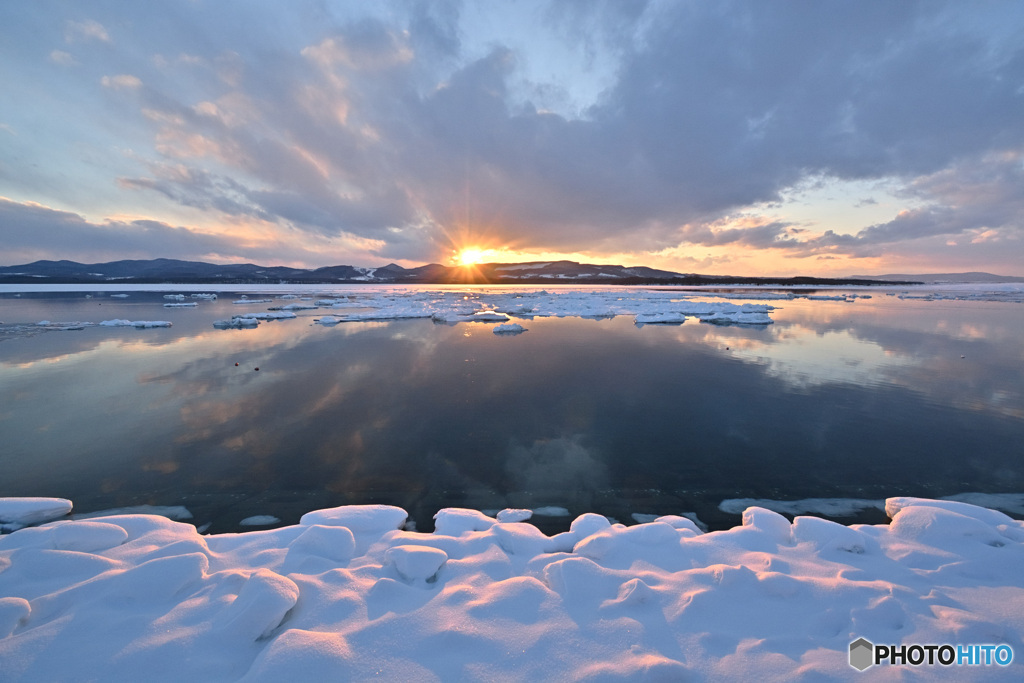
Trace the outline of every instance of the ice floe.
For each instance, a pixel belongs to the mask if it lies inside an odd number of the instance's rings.
[[[250,329],[258,327],[260,321],[256,318],[252,318],[237,316],[230,319],[224,319],[213,321],[213,327],[220,329]]]
[[[765,325],[773,323],[769,313],[775,308],[768,304],[745,303],[739,304],[721,300],[690,300],[697,295],[675,291],[609,288],[605,289],[570,289],[553,293],[545,290],[488,290],[480,289],[463,291],[397,290],[378,290],[352,295],[347,299],[320,299],[315,304],[336,309],[358,309],[340,315],[344,321],[394,320],[420,318],[431,318],[435,323],[456,324],[464,322],[509,323],[512,318],[563,317],[606,318],[622,315],[633,315],[637,324],[668,323],[678,324],[690,317],[705,322],[719,324]]]
[[[281,521],[278,517],[270,515],[255,515],[242,519],[239,523],[240,526],[267,526],[280,523]]]
[[[124,327],[147,328],[172,327],[171,321],[133,321],[125,319],[113,319],[111,320],[101,321],[98,325],[109,327]]]
[[[503,324],[498,324],[492,328],[492,333],[499,335],[518,335],[528,330],[518,323],[505,323]]]
[[[171,308],[190,308],[198,306],[197,302],[185,302],[181,303],[167,303],[163,304],[164,307]]]
[[[0,536],[0,680],[198,680],[211,681],[342,680],[426,681],[475,680],[867,680],[872,673],[885,680],[1019,680],[1024,641],[1024,524],[999,512],[957,501],[891,497],[885,504],[891,524],[846,526],[815,517],[786,518],[763,507],[748,507],[736,528],[705,533],[684,516],[668,516],[627,527],[592,513],[578,516],[567,531],[550,537],[523,521],[529,510],[503,510],[497,520],[474,510],[442,509],[432,534],[405,531],[406,512],[390,506],[341,507],[307,513],[297,525],[237,534],[201,536],[193,526],[156,516],[131,514],[51,523]],[[1002,644],[1017,662],[972,666],[878,665],[865,675],[849,665],[850,644],[860,638],[883,644]]]
[[[307,310],[316,309],[318,306],[310,304],[304,304],[294,303],[276,307],[270,307],[269,310],[274,311],[279,310],[286,311]]]
[[[95,323],[84,321],[55,322],[47,320],[43,320],[36,323],[36,327],[48,330],[67,331],[83,330],[88,327],[93,327]]]
[[[741,514],[745,509],[755,506],[791,515],[814,513],[834,517],[845,517],[852,516],[866,509],[884,509],[885,500],[841,498],[813,498],[790,501],[766,499],[741,498],[723,500],[718,506],[721,511],[733,514]]]

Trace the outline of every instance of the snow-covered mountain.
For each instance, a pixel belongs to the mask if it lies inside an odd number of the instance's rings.
[[[0,267],[0,283],[190,283],[256,284],[277,283],[335,284],[340,283],[453,284],[662,284],[685,285],[718,284],[781,284],[785,285],[878,284],[878,279],[835,279],[800,277],[786,278],[763,278],[686,274],[640,266],[582,264],[566,260],[545,262],[480,264],[465,266],[426,265],[414,268],[405,268],[393,263],[378,267],[361,267],[341,265],[307,269],[249,264],[217,264],[169,259],[124,260],[105,263],[85,264],[67,260],[54,261],[44,260],[22,265]]]

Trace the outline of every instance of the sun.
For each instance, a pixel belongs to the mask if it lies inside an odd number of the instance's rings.
[[[466,266],[480,264],[487,258],[493,254],[493,250],[474,248],[464,248],[457,253],[455,259],[459,265]]]

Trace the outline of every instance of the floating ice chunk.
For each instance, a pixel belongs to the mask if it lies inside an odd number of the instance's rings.
[[[238,317],[234,317],[231,319],[214,320],[213,327],[220,329],[240,329],[247,328],[249,329],[258,327],[259,321],[257,318]]]
[[[751,311],[719,311],[712,313],[698,316],[702,322],[717,324],[763,325],[771,324],[774,322],[767,313]]]
[[[94,323],[77,321],[73,322],[53,322],[48,320],[44,320],[36,323],[37,326],[46,328],[51,330],[62,331],[72,331],[81,330],[94,325]]]
[[[855,515],[866,509],[875,509],[884,510],[887,503],[883,500],[840,498],[817,498],[788,501],[744,498],[723,500],[718,506],[721,511],[731,514],[741,514],[749,507],[761,507],[777,512],[793,515],[812,513],[833,517],[841,517]]]
[[[684,322],[686,318],[685,314],[677,312],[658,312],[656,313],[641,313],[636,315],[634,321],[637,325],[650,324],[680,324]]]
[[[385,561],[393,565],[401,577],[410,581],[420,581],[433,582],[436,578],[438,573],[448,560],[448,555],[441,549],[426,546],[412,545],[399,545],[388,549],[385,554]]]
[[[379,308],[375,310],[354,312],[347,315],[346,320],[356,321],[361,320],[369,321],[426,318],[432,317],[433,313],[429,310],[419,306],[411,305],[413,306],[390,306]]]
[[[310,304],[292,303],[294,304],[289,304],[279,307],[272,307],[268,310],[296,311],[299,310],[309,310],[316,309],[318,306]]]
[[[110,294],[111,298],[127,298],[131,295],[124,293],[120,293],[116,294]]]
[[[33,497],[1,497],[0,502],[0,523],[26,525],[42,523],[63,517],[71,512],[73,505],[70,500],[59,498]]]
[[[509,320],[509,316],[503,313],[500,313],[493,310],[485,310],[475,312],[465,318],[467,320],[473,322],[505,322]]]
[[[497,335],[518,335],[528,330],[518,323],[505,323],[497,325],[492,328],[492,332]]]
[[[323,316],[320,318],[315,320],[316,323],[326,326],[335,325],[341,323],[344,319],[334,316]]]
[[[190,298],[212,301],[216,300],[218,298],[217,294],[213,293],[192,293]]]
[[[569,510],[563,507],[553,506],[543,506],[533,509],[533,514],[537,516],[560,517],[565,517],[570,516]]]
[[[296,314],[290,311],[269,311],[265,312],[239,314],[231,317],[234,319],[276,320],[291,319],[297,318]]]
[[[172,326],[171,321],[133,321],[122,319],[114,319],[100,322],[99,326],[118,327],[153,328],[163,328]]]
[[[165,303],[163,307],[174,308],[187,308],[196,307],[199,305],[195,302],[186,302],[182,303]]]
[[[1024,493],[1007,493],[997,494],[975,493],[964,493],[943,497],[942,500],[961,502],[985,508],[989,508],[1024,515]]]
[[[298,298],[298,296],[293,294],[284,294],[277,298],[279,298],[283,300],[293,300]]]
[[[239,523],[240,526],[266,526],[280,523],[280,519],[274,516],[268,515],[255,515],[242,519]]]
[[[631,518],[638,523],[647,523],[652,522],[659,518],[659,515],[642,513],[631,513]]]
[[[249,299],[244,297],[240,299],[233,301],[233,304],[256,304],[269,303],[273,301],[270,299]]]
[[[168,294],[163,296],[164,299],[178,301],[183,301],[186,297],[182,294]]]
[[[524,522],[528,520],[533,516],[533,512],[528,509],[517,509],[507,508],[498,512],[496,516],[499,522]]]

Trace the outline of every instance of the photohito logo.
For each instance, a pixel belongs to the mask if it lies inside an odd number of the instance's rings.
[[[1013,649],[1007,644],[959,644],[955,645],[947,644],[876,645],[862,637],[849,644],[849,664],[860,672],[874,665],[905,665],[918,666],[922,665],[959,666],[1008,666],[1013,660]]]

